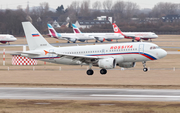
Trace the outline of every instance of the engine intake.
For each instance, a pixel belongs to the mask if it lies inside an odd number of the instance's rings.
[[[69,40],[72,42],[75,43],[77,39],[73,38]]]
[[[113,58],[108,58],[104,59],[100,59],[98,62],[98,66],[101,68],[106,69],[112,69],[116,67],[116,60]]]

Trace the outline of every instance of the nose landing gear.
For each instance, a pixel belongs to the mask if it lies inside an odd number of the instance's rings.
[[[142,63],[144,68],[143,69],[144,72],[147,72],[148,70],[148,68],[146,68],[146,61],[143,61]]]

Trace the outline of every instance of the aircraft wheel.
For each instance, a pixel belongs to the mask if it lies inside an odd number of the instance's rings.
[[[86,74],[87,72],[87,75],[93,75],[94,71],[92,69],[88,69],[90,70],[87,70]]]
[[[70,43],[70,41],[66,42],[69,43]]]
[[[96,40],[95,42],[97,43],[99,41]]]
[[[148,68],[143,68],[143,71],[146,72],[148,71]]]
[[[134,42],[134,40],[131,41]]]
[[[102,74],[106,74],[107,72],[107,70],[105,69],[101,69],[100,72]]]

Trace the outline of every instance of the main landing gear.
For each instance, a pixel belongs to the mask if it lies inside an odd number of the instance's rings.
[[[105,69],[101,69],[100,72],[102,75],[107,73],[107,70]]]
[[[93,75],[94,73],[95,72],[91,69],[87,70],[86,74],[87,72],[87,75]]]
[[[143,69],[144,72],[147,72],[148,70],[148,68],[146,68],[146,61],[143,61],[142,63],[144,68]]]
[[[87,72],[87,75],[93,75],[94,73],[95,72],[91,69],[87,70],[86,74]],[[106,74],[107,72],[107,70],[105,69],[101,69],[100,72],[102,75]]]

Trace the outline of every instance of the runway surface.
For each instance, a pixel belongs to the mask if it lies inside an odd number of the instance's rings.
[[[180,101],[180,90],[173,90],[147,89],[114,89],[90,88],[8,88],[2,87],[4,88],[0,88],[0,99],[27,99],[46,100],[101,100],[120,101]]]

